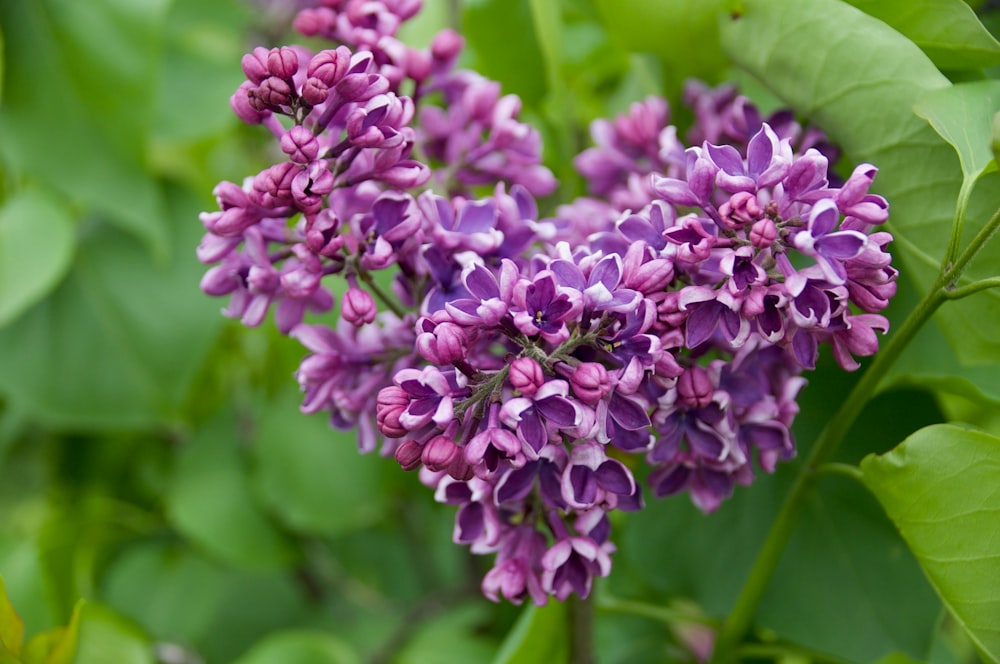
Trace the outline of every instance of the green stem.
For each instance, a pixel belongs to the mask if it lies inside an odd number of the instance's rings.
[[[943,276],[941,280],[944,286],[953,285],[961,275],[967,265],[978,252],[992,237],[1000,228],[1000,209],[998,209],[982,228]]]
[[[945,255],[945,259],[942,263],[942,274],[945,272],[955,259],[958,253],[965,216],[975,180],[964,179],[957,198],[955,217],[952,226],[947,251]]]
[[[951,265],[946,265],[935,284],[922,299],[896,332],[890,338],[821,433],[799,473],[775,520],[737,601],[718,638],[712,662],[719,663],[731,661],[738,645],[753,621],[757,608],[792,533],[818,468],[830,460],[864,407],[875,393],[878,385],[912,339],[942,304],[949,299],[948,294],[972,259],[1000,228],[1000,209],[998,209]]]
[[[359,278],[368,286],[380,301],[398,317],[402,320],[406,315],[406,311],[387,293],[382,289],[369,272],[365,270],[358,269],[357,273]]]
[[[594,609],[593,592],[586,600],[573,595],[569,602],[570,634],[570,661],[574,664],[595,664],[593,633]]]
[[[855,480],[859,482],[863,482],[863,474],[859,467],[850,464],[834,462],[830,462],[817,467],[815,471],[815,476],[820,476],[829,475],[846,477]]]
[[[719,627],[719,621],[708,617],[692,614],[686,611],[666,606],[659,606],[637,601],[623,599],[606,595],[597,598],[596,609],[605,612],[632,615],[671,625],[690,623],[704,625],[710,627]]]
[[[958,300],[978,292],[992,288],[1000,287],[1000,277],[991,277],[961,286],[946,290],[944,294],[947,299],[952,300]]]

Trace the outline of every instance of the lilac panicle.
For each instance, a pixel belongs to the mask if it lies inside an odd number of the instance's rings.
[[[826,351],[847,371],[875,352],[889,322],[881,314],[896,291],[886,200],[870,191],[878,169],[863,163],[842,183],[829,173],[838,153],[815,128],[801,126],[787,110],[765,117],[731,86],[713,89],[693,81],[684,90],[696,122],[686,135],[677,132],[666,100],[650,96],[613,120],[599,120],[590,128],[595,144],[574,160],[591,195],[559,206],[551,217],[541,219],[535,197],[551,194],[559,183],[542,163],[540,133],[520,120],[521,101],[478,73],[455,69],[464,44],[460,35],[445,29],[423,50],[399,41],[399,27],[419,11],[421,0],[319,0],[298,11],[293,26],[302,34],[332,42],[315,54],[301,47],[256,48],[240,62],[246,78],[230,100],[237,117],[272,133],[280,160],[240,183],[221,182],[214,191],[219,208],[200,217],[206,232],[197,256],[209,266],[201,285],[208,295],[230,297],[224,314],[256,327],[271,313],[280,331],[297,339],[309,351],[296,372],[306,413],[327,412],[334,427],[357,430],[361,452],[378,451],[418,474],[439,501],[456,507],[453,541],[496,559],[481,583],[485,597],[538,604],[591,593],[595,579],[611,573],[611,511],[641,509],[646,499],[685,492],[702,511],[713,512],[735,489],[797,453],[791,431],[806,370]]]

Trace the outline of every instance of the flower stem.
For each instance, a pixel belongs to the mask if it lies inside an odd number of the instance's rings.
[[[859,467],[852,464],[832,462],[828,462],[816,468],[815,472],[815,476],[832,475],[850,478],[859,482],[863,482],[863,474]]]
[[[967,284],[963,286],[953,288],[945,291],[944,295],[947,299],[954,300],[958,300],[978,292],[992,288],[1000,287],[1000,277],[991,277]]]
[[[574,664],[595,664],[593,635],[594,607],[593,592],[585,600],[573,595],[569,603],[570,635],[570,661]]]
[[[368,271],[364,270],[358,269],[358,276],[372,291],[379,300],[398,317],[402,320],[406,314],[402,307],[387,293],[383,290]]]
[[[693,623],[715,628],[719,626],[719,621],[709,617],[697,615],[690,612],[668,606],[660,606],[632,600],[628,600],[603,594],[597,598],[596,607],[598,611],[631,615],[645,618],[670,625],[688,623]]]

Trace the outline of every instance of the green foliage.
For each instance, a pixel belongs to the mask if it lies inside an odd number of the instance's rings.
[[[275,662],[286,664],[354,664],[361,661],[346,644],[332,636],[321,632],[295,631],[277,632],[261,640],[246,654],[237,660],[235,664],[269,664]]]
[[[0,24],[17,26],[16,30],[5,30],[7,52],[30,53],[31,57],[10,58],[6,64],[3,112],[0,116],[0,151],[14,168],[55,188],[86,210],[106,215],[108,219],[139,238],[161,263],[169,253],[169,233],[163,194],[158,184],[144,175],[148,142],[146,135],[151,119],[154,77],[160,30],[166,3],[159,0],[135,4],[110,0],[84,5],[64,0],[46,0],[28,3],[4,3],[0,10]]]
[[[866,483],[886,510],[945,603],[965,628],[988,660],[995,662],[1000,658],[1000,631],[997,620],[1000,610],[1000,546],[995,535],[1000,512],[1000,495],[995,481],[1000,473],[1000,438],[952,425],[937,425],[922,429],[905,440],[899,447],[884,455],[867,457],[861,465]]]
[[[17,318],[24,310],[47,295],[65,274],[71,263],[75,241],[73,225],[70,214],[56,197],[38,190],[24,190],[9,198],[0,209],[0,327]],[[38,227],[44,225],[45,242],[38,242]]]
[[[957,151],[965,180],[975,182],[994,161],[990,146],[992,127],[992,115],[1000,105],[1000,80],[958,84],[929,92],[918,100],[915,109],[918,115],[925,118],[944,139]]]
[[[985,68],[1000,63],[1000,44],[983,25],[970,6],[962,0],[846,0],[852,5],[874,17],[882,20],[918,45],[939,69],[946,70],[955,70]]]
[[[566,604],[552,603],[540,608],[532,604],[525,607],[517,621],[493,659],[493,664],[562,664],[568,661],[568,650],[566,641],[551,638],[552,634],[566,632],[568,627],[568,612]]]

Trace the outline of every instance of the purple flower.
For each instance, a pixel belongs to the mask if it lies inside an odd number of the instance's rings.
[[[582,598],[586,598],[590,592],[593,576],[603,577],[609,575],[611,564],[610,557],[605,549],[588,537],[572,537],[565,539],[561,539],[547,551],[542,558],[542,587],[561,601],[565,601],[573,591]]]
[[[575,509],[588,509],[600,504],[606,504],[613,508],[616,504],[619,496],[627,498],[636,495],[637,485],[630,471],[619,461],[607,457],[604,446],[596,442],[575,444],[562,476],[561,487],[566,504]]]
[[[823,199],[813,206],[808,219],[807,230],[796,234],[793,241],[797,249],[806,255],[813,256],[828,282],[835,284],[843,284],[846,280],[846,271],[842,262],[860,255],[867,242],[867,236],[857,231],[851,230],[834,231],[839,221],[839,215],[836,204],[828,199]]]
[[[542,271],[531,281],[524,280],[515,285],[513,301],[518,310],[514,314],[514,323],[523,334],[530,336],[539,335],[551,343],[560,343],[568,337],[569,332],[566,324],[578,314],[582,305],[579,295],[572,298],[569,289],[561,289],[557,284],[555,274],[549,271]]]

